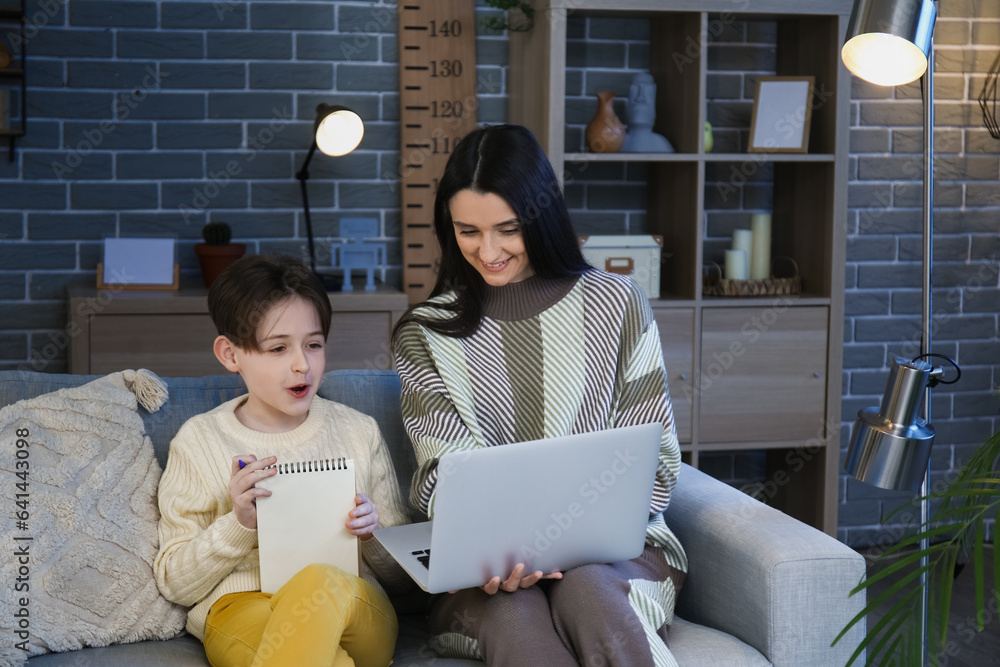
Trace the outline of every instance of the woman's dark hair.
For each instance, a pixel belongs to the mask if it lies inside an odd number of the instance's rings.
[[[331,322],[332,310],[328,295],[323,285],[301,259],[292,256],[252,255],[238,260],[225,269],[211,285],[208,295],[209,314],[219,334],[227,337],[238,348],[252,352],[262,352],[258,339],[260,322],[265,318],[272,307],[295,295],[302,298],[315,309],[324,339],[328,337]]]
[[[435,304],[437,308],[453,311],[454,317],[442,320],[413,317],[409,313],[427,302],[415,305],[399,322],[412,318],[438,333],[458,338],[471,336],[479,327],[486,284],[480,274],[464,257],[457,243],[450,208],[451,198],[466,188],[478,194],[494,194],[505,200],[519,220],[529,262],[534,273],[542,278],[561,278],[584,273],[591,268],[581,253],[558,180],[544,152],[530,131],[521,126],[506,124],[479,128],[457,143],[440,180],[434,207],[435,231],[442,253],[438,278],[430,296],[434,297],[452,290],[456,293],[456,300],[448,305]]]

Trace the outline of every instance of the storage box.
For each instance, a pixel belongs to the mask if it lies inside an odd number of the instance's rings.
[[[660,295],[660,270],[663,240],[662,236],[648,235],[601,235],[579,237],[582,252],[586,260],[596,268],[613,273],[630,276],[637,282],[649,299],[658,299]]]

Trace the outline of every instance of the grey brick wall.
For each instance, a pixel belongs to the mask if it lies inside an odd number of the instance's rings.
[[[935,71],[935,227],[932,337],[934,350],[952,356],[963,366],[961,382],[933,390],[932,420],[937,432],[931,465],[932,489],[941,487],[984,440],[1000,427],[1000,399],[993,393],[1000,383],[1000,347],[997,321],[1000,302],[1000,142],[987,133],[977,99],[1000,43],[1000,22],[995,3],[964,1],[942,2],[935,34],[937,65]],[[854,81],[852,92],[851,167],[848,226],[843,421],[845,441],[858,409],[877,404],[885,385],[888,364],[893,356],[918,354],[920,315],[922,109],[919,83],[889,90]],[[876,490],[843,478],[841,491],[840,538],[855,546],[894,541],[903,529],[896,519],[884,527],[881,522],[894,509],[909,499],[907,495]]]
[[[65,286],[74,281],[93,282],[102,237],[135,235],[174,236],[185,280],[199,279],[192,247],[206,221],[227,220],[251,251],[306,252],[296,170],[305,157],[317,102],[341,103],[356,109],[366,120],[366,137],[356,152],[339,160],[317,157],[311,165],[310,198],[322,257],[338,238],[340,216],[377,216],[390,254],[380,276],[390,284],[400,283],[400,223],[396,185],[398,146],[396,3],[358,0],[264,1],[29,0],[29,134],[19,142],[15,163],[0,151],[0,367],[66,371],[65,346],[54,359],[45,358],[65,329]],[[935,314],[937,350],[955,356],[965,370],[961,384],[936,390],[932,411],[939,436],[933,459],[934,481],[945,480],[1000,422],[991,389],[1000,383],[997,313],[1000,308],[1000,143],[986,133],[975,100],[1000,42],[1000,17],[992,3],[952,0],[943,4],[938,28]],[[919,279],[921,111],[918,86],[883,89],[854,82],[852,96],[842,433],[846,437],[857,410],[878,401],[890,357],[910,350],[919,322]],[[581,149],[596,90],[612,90],[624,99],[631,74],[649,66],[648,22],[628,19],[589,21],[573,16],[569,24],[566,149]],[[775,29],[768,21],[727,23],[710,45],[707,110],[718,152],[745,150],[756,75],[773,73]],[[645,169],[640,165],[597,164],[568,175],[566,193],[579,233],[641,232],[645,227]],[[752,211],[770,209],[772,171],[765,165],[734,193],[722,198],[711,183],[731,181],[725,164],[708,169],[706,259],[720,260],[732,228]],[[879,521],[906,498],[841,480],[841,539],[859,546],[899,533]],[[479,34],[477,48],[481,123],[505,121],[506,36]],[[742,454],[702,459],[703,467],[737,485],[764,479],[761,457]]]
[[[65,326],[65,287],[72,282],[93,282],[102,238],[120,236],[176,237],[182,279],[196,284],[200,274],[192,248],[206,222],[224,219],[234,226],[234,240],[247,243],[251,252],[277,251],[307,254],[300,191],[294,176],[308,148],[317,103],[341,103],[356,109],[366,121],[366,138],[353,154],[336,160],[319,155],[311,162],[309,187],[320,257],[330,261],[329,245],[338,242],[340,216],[374,216],[380,220],[379,240],[388,243],[388,262],[378,273],[389,284],[399,284],[401,259],[396,163],[399,149],[396,3],[361,0],[172,2],[164,0],[28,0],[28,135],[17,141],[16,161],[8,163],[5,142],[0,153],[0,334],[0,368],[30,368],[59,372],[67,370],[65,345],[54,359],[40,353]],[[480,73],[497,85],[482,92],[481,121],[498,122],[505,120],[504,68],[507,63],[507,37],[482,35],[478,42]],[[2,26],[0,37],[9,41],[9,26]]]

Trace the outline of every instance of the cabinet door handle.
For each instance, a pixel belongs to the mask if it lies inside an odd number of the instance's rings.
[[[685,381],[687,380],[687,375],[686,373],[682,373],[679,375],[679,379]]]
[[[822,373],[819,371],[815,371],[813,375],[814,375],[814,378],[820,378],[822,377]]]

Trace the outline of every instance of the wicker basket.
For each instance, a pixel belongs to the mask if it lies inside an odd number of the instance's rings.
[[[772,276],[766,279],[758,280],[736,280],[724,279],[721,267],[713,261],[707,265],[707,270],[703,276],[703,296],[730,297],[760,297],[798,294],[801,290],[801,280],[797,263],[790,257],[776,257],[772,263]],[[782,261],[787,263],[792,267],[793,275],[786,277],[775,277],[775,266]]]

